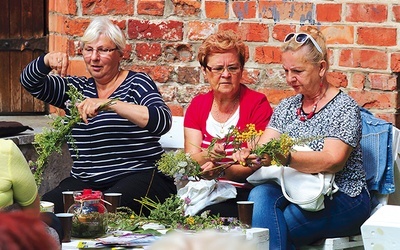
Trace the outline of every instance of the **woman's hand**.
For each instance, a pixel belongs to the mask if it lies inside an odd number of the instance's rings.
[[[263,156],[262,158],[254,154],[251,154],[251,150],[247,148],[243,148],[243,149],[236,151],[232,156],[234,161],[238,162],[240,165],[249,167],[251,168],[253,172],[257,170],[261,167],[264,166],[268,166],[271,164],[271,160],[269,156],[267,155]]]
[[[54,70],[62,77],[66,76],[67,70],[69,63],[69,59],[66,53],[60,52],[51,52],[47,54],[46,54],[44,58],[44,62],[47,67],[49,67]]]
[[[224,145],[221,143],[215,143],[212,149],[210,150],[209,150],[208,154],[210,161],[215,162],[221,161],[225,156],[226,154]]]
[[[113,105],[111,104],[109,99],[108,99],[88,98],[83,101],[77,105],[78,110],[80,114],[80,116],[85,123],[88,123],[88,118],[91,118],[96,116],[100,110],[106,110],[102,108],[105,104],[110,103],[107,105]]]
[[[219,167],[212,162],[211,163],[210,161],[205,163],[201,166],[202,172],[202,178],[210,180],[218,178],[222,173],[223,173],[224,169],[223,167]]]

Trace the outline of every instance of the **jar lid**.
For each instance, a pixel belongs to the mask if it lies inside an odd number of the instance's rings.
[[[74,196],[74,199],[77,200],[81,201],[88,200],[98,200],[102,198],[102,192],[100,191],[94,191],[91,189],[84,189],[83,192],[76,193]]]

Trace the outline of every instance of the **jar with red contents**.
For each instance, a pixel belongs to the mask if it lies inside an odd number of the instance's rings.
[[[90,189],[85,189],[82,191],[78,191],[74,192],[74,199],[75,203],[68,208],[68,213],[74,214],[72,224],[71,236],[79,238],[90,238],[102,236],[106,233],[107,223],[106,217],[107,215],[107,210],[103,204],[102,199],[102,192],[98,191],[94,191]]]

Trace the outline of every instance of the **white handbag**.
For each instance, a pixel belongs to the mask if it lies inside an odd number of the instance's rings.
[[[312,211],[319,211],[324,209],[324,200],[325,196],[330,196],[340,190],[334,181],[336,174],[323,173],[311,174],[300,172],[293,168],[273,165],[272,166],[262,167],[247,178],[248,182],[254,185],[259,185],[269,181],[274,181],[280,185],[282,192],[286,199],[292,203],[299,205],[303,210]],[[305,151],[304,148],[298,148],[298,151]]]

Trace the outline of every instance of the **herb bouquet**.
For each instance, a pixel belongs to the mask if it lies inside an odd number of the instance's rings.
[[[128,208],[118,208],[116,213],[108,213],[108,227],[109,231],[122,230],[128,230],[136,232],[141,232],[146,224],[153,223],[160,224],[169,229],[170,230],[186,230],[197,231],[205,229],[215,229],[223,231],[223,230],[242,226],[236,218],[224,218],[217,215],[210,215],[208,210],[199,215],[185,215],[184,209],[190,202],[190,198],[183,199],[176,195],[170,195],[163,203],[151,200],[147,197],[135,201],[140,203],[145,208],[151,212],[147,217],[142,215],[138,215]]]
[[[29,163],[35,178],[36,184],[40,186],[42,179],[42,175],[46,166],[48,159],[53,152],[62,153],[62,146],[65,141],[69,141],[74,149],[77,150],[74,143],[74,139],[71,135],[72,128],[79,122],[82,120],[76,105],[83,101],[86,98],[72,84],[68,83],[69,90],[66,92],[69,98],[65,105],[69,110],[71,114],[64,116],[59,116],[55,117],[50,125],[50,128],[44,128],[42,133],[35,134],[34,142],[33,143],[38,156],[37,161]],[[111,105],[114,100],[112,100],[101,105],[98,110],[103,110],[110,105]]]
[[[139,200],[135,200],[140,203],[145,207],[150,210],[150,214],[147,218],[150,222],[154,222],[159,223],[167,227],[172,229],[195,230],[195,231],[199,230],[212,228],[216,229],[220,228],[223,224],[222,220],[219,216],[209,215],[209,212],[206,212],[200,215],[189,216],[185,215],[185,208],[190,202],[190,198],[183,199],[177,195],[173,195],[168,198],[162,203],[156,202],[146,197]]]
[[[66,92],[70,99],[68,100],[66,104],[70,109],[70,116],[58,116],[54,118],[50,128],[44,128],[42,133],[35,134],[34,142],[34,146],[36,151],[38,155],[36,162],[30,162],[30,166],[35,178],[37,184],[39,187],[42,181],[42,176],[48,159],[53,152],[61,153],[63,143],[67,140],[73,144],[74,140],[71,135],[72,127],[76,124],[81,121],[81,120],[76,104],[84,100],[83,95],[71,84],[69,84],[69,90]]]
[[[188,181],[191,176],[194,180],[198,180],[201,173],[201,171],[199,163],[190,157],[190,154],[186,153],[182,150],[178,150],[165,152],[161,157],[161,158],[156,164],[159,170],[168,176],[174,178],[176,186],[182,186]]]

